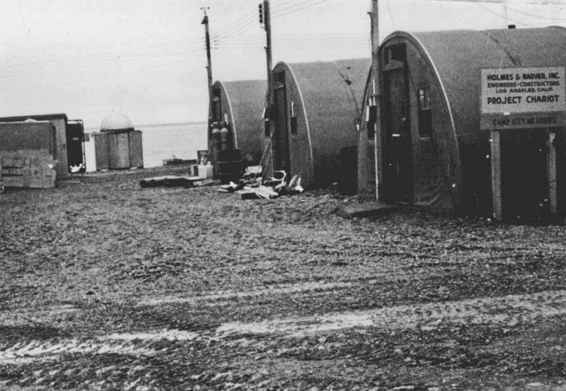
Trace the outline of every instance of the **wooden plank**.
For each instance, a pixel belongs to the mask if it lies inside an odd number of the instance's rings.
[[[548,145],[547,164],[548,172],[549,194],[549,199],[550,213],[554,215],[558,212],[558,194],[557,171],[557,158],[556,149],[555,145],[556,133],[551,131],[548,136]]]
[[[95,147],[95,153],[96,167],[97,171],[110,169],[109,146],[108,133],[92,133],[93,138]]]
[[[129,143],[130,165],[132,167],[139,168],[143,168],[143,153],[142,132],[140,131],[137,130],[129,132]]]
[[[496,130],[492,130],[490,139],[491,157],[491,171],[492,193],[492,198],[493,218],[498,221],[503,220],[502,192],[501,173],[501,155],[500,132]]]

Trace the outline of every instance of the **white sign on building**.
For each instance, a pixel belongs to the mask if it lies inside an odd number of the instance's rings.
[[[544,113],[566,111],[566,84],[564,67],[542,67],[538,68],[513,68],[481,69],[481,114],[488,114]]]

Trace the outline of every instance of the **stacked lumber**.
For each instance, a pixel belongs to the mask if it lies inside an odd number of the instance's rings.
[[[0,181],[4,187],[31,188],[51,188],[55,187],[56,173],[55,168],[56,162],[48,150],[41,149],[37,150],[27,150],[24,149],[15,151],[0,151]]]

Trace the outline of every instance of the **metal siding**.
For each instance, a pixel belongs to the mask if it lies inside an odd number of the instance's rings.
[[[265,104],[265,96],[267,85],[266,81],[260,80],[248,80],[246,81],[218,82],[222,91],[221,96],[222,112],[228,113],[235,131],[235,139],[238,148],[244,157],[247,153],[252,157],[254,162],[259,162],[263,149],[262,144],[264,128],[262,116]]]
[[[312,181],[306,173],[308,180],[302,179],[308,185],[320,186],[338,180],[340,176],[339,156],[342,148],[355,146],[357,142],[355,123],[359,117],[364,87],[370,65],[370,59],[356,59],[331,62],[322,62],[291,64],[280,63],[275,67],[274,72],[287,69],[294,77],[287,76],[289,91],[295,91],[290,99],[294,99],[296,111],[300,108],[305,111],[298,114],[298,134],[292,142],[294,146],[291,153],[296,165],[304,165],[304,172],[312,171]],[[304,133],[304,139],[299,138]],[[350,86],[344,79],[349,80]]]
[[[129,132],[122,132],[118,133],[108,133],[109,153],[109,163],[110,169],[125,169],[130,168],[129,136]]]
[[[470,207],[470,192],[477,192],[471,196],[483,199],[478,202],[486,209],[485,198],[490,198],[490,188],[484,184],[489,182],[489,165],[485,161],[489,137],[489,132],[480,130],[480,117],[479,106],[481,90],[480,79],[481,68],[556,66],[566,66],[566,30],[557,28],[544,28],[540,29],[522,29],[479,31],[458,31],[415,33],[395,32],[385,39],[382,48],[386,47],[388,43],[401,40],[412,44],[426,61],[420,65],[429,68],[429,79],[439,87],[440,96],[444,95],[447,103],[439,102],[433,103],[433,110],[444,113],[434,120],[436,131],[439,126],[444,130],[453,121],[454,127],[452,137],[444,131],[440,134],[436,133],[440,150],[447,149],[446,163],[446,178],[452,178],[455,189],[451,189],[455,208]],[[421,167],[421,175],[427,163],[424,155],[416,158]],[[485,176],[486,180],[473,180]],[[483,209],[482,214],[490,213]],[[447,197],[450,191],[445,191]]]

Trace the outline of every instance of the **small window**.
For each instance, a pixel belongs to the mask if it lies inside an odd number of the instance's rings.
[[[212,101],[212,105],[211,112],[212,110],[213,121],[221,121],[222,117],[221,102],[221,92],[220,88],[214,86],[213,91]]]
[[[298,129],[298,124],[297,117],[291,117],[290,121],[291,129],[291,134],[293,135],[297,135]]]
[[[428,87],[418,88],[418,97],[419,119],[419,135],[422,137],[431,137],[433,129],[432,128],[432,110],[431,103],[430,90]]]
[[[290,111],[290,119],[291,133],[292,135],[296,135],[298,131],[298,124],[297,117],[295,109],[295,102],[293,101],[291,102]]]
[[[211,108],[212,113],[213,121],[220,121],[221,119],[221,107],[220,98],[218,97],[214,97],[212,103],[212,110]]]
[[[397,45],[392,45],[387,47],[386,55],[387,63],[389,63],[393,61],[405,62],[406,60],[406,48],[404,44],[395,44]]]
[[[371,105],[369,106],[368,107],[368,118],[367,123],[368,139],[373,139],[375,135],[375,126],[377,118],[377,106],[375,105]]]

